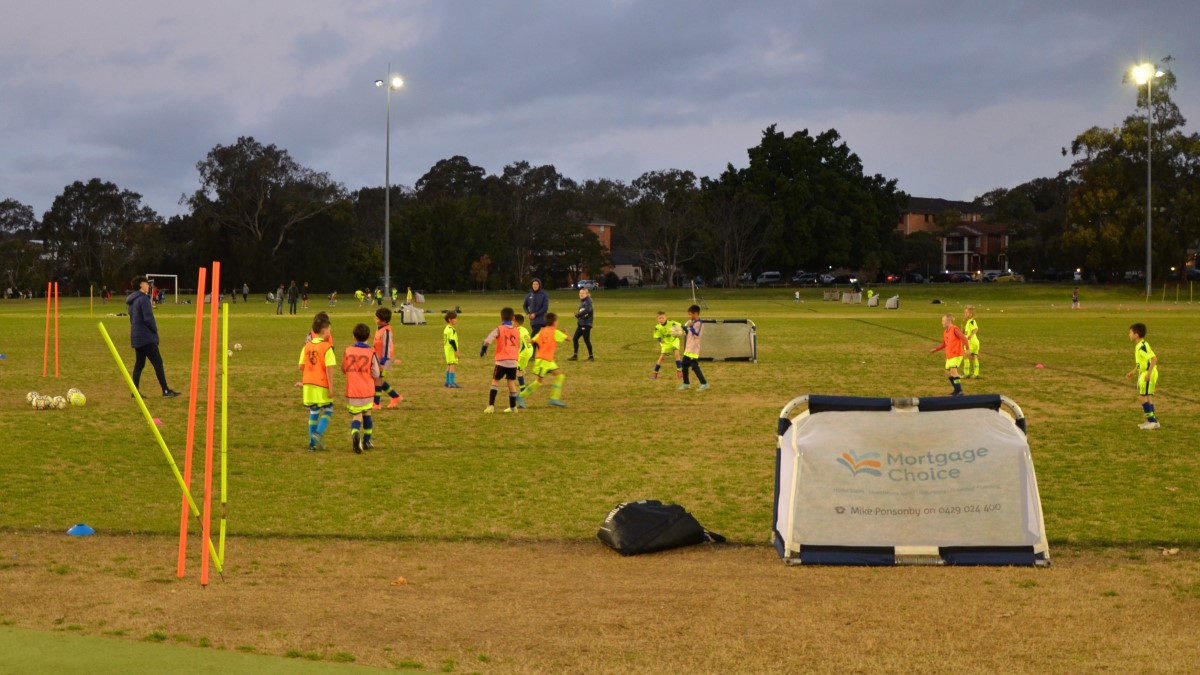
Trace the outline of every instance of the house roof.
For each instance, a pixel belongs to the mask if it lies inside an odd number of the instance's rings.
[[[976,213],[985,214],[991,212],[991,208],[975,204],[971,202],[957,201],[935,198],[910,197],[908,206],[902,213],[927,213],[936,214],[952,210],[958,211],[962,213]]]
[[[962,224],[952,228],[951,233],[982,235],[995,235],[1010,234],[1012,231],[1012,226],[1005,223],[971,222]]]

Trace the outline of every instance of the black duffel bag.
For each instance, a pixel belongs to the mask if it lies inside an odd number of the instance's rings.
[[[708,531],[699,524],[697,520],[680,505],[663,503],[657,500],[642,500],[619,504],[609,512],[596,535],[601,541],[621,554],[626,556],[659,551],[702,543],[707,541],[724,542],[726,537]]]

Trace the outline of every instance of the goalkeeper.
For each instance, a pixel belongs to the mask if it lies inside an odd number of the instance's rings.
[[[675,362],[677,379],[683,378],[679,339],[683,334],[683,328],[679,322],[668,319],[665,311],[659,311],[657,315],[657,322],[653,332],[653,337],[660,346],[660,353],[650,379],[658,379],[660,370],[663,362],[666,357],[673,354]]]

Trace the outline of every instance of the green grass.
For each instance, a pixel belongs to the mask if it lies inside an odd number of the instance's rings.
[[[672,379],[648,380],[657,351],[649,336],[658,308],[680,319],[691,299],[687,291],[597,291],[596,363],[566,363],[565,410],[550,409],[541,390],[526,414],[484,416],[491,360],[478,358],[478,345],[505,305],[520,307],[520,294],[428,296],[429,326],[394,326],[401,364],[390,379],[407,398],[401,409],[376,415],[376,451],[357,457],[349,451],[347,414],[339,407],[329,434],[333,452],[305,453],[306,419],[294,366],[317,304],[299,317],[275,316],[273,306],[259,302],[231,305],[230,342],[245,346],[230,358],[228,452],[230,564],[237,564],[236,538],[243,535],[459,540],[579,540],[592,538],[608,509],[622,500],[655,498],[682,503],[706,526],[744,544],[769,542],[776,417],[791,397],[811,393],[881,396],[944,395],[940,356],[927,353],[940,337],[939,315],[975,303],[981,328],[984,380],[966,384],[969,392],[1003,392],[1025,410],[1050,541],[1077,545],[1200,544],[1200,461],[1194,442],[1200,423],[1200,395],[1189,385],[1200,369],[1194,344],[1200,302],[1141,300],[1135,288],[1083,288],[1084,311],[1069,311],[1069,285],[974,284],[901,288],[898,312],[820,301],[820,290],[807,289],[797,304],[788,290],[705,290],[709,318],[751,318],[758,325],[759,364],[704,364],[712,391],[677,393]],[[128,318],[107,315],[124,310],[123,304],[97,305],[92,319],[85,300],[64,299],[61,306],[59,379],[42,377],[45,305],[33,300],[0,302],[0,363],[1,523],[13,530],[60,532],[82,521],[105,533],[178,531],[179,497],[174,480],[95,325],[103,320],[129,368]],[[1121,377],[1133,365],[1127,326],[1143,320],[1163,368],[1157,403],[1164,427],[1154,433],[1137,430],[1141,415],[1132,386]],[[170,385],[188,390],[194,306],[162,306],[156,310]],[[463,308],[461,391],[443,389],[440,308]],[[146,399],[179,466],[183,464],[188,398]],[[88,394],[87,407],[37,412],[24,403],[27,390],[61,395],[74,385]],[[355,322],[370,322],[371,311],[344,300],[331,313],[339,358]],[[560,328],[571,333],[575,294],[554,291],[551,309],[567,315]],[[203,423],[197,434],[196,480],[203,465]],[[157,391],[149,368],[141,390]],[[201,420],[207,400],[202,377],[199,399]]]

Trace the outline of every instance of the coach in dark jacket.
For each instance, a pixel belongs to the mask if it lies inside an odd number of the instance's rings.
[[[549,310],[549,297],[541,287],[541,280],[535,277],[532,281],[532,289],[526,297],[523,304],[523,308],[530,326],[531,336],[535,336],[546,323],[545,317]]]
[[[161,387],[163,398],[174,398],[180,394],[170,389],[167,383],[162,359],[159,349],[159,337],[149,292],[150,287],[146,277],[138,276],[133,278],[131,285],[138,289],[130,293],[126,298],[131,327],[130,340],[136,355],[135,365],[132,374],[132,378],[135,388],[139,388],[140,378],[147,359],[152,364]]]
[[[575,312],[577,327],[573,337],[573,355],[568,359],[572,361],[578,360],[580,338],[582,337],[588,350],[588,361],[594,361],[592,345],[590,335],[593,325],[593,302],[588,290],[581,288],[579,292],[580,305]]]

